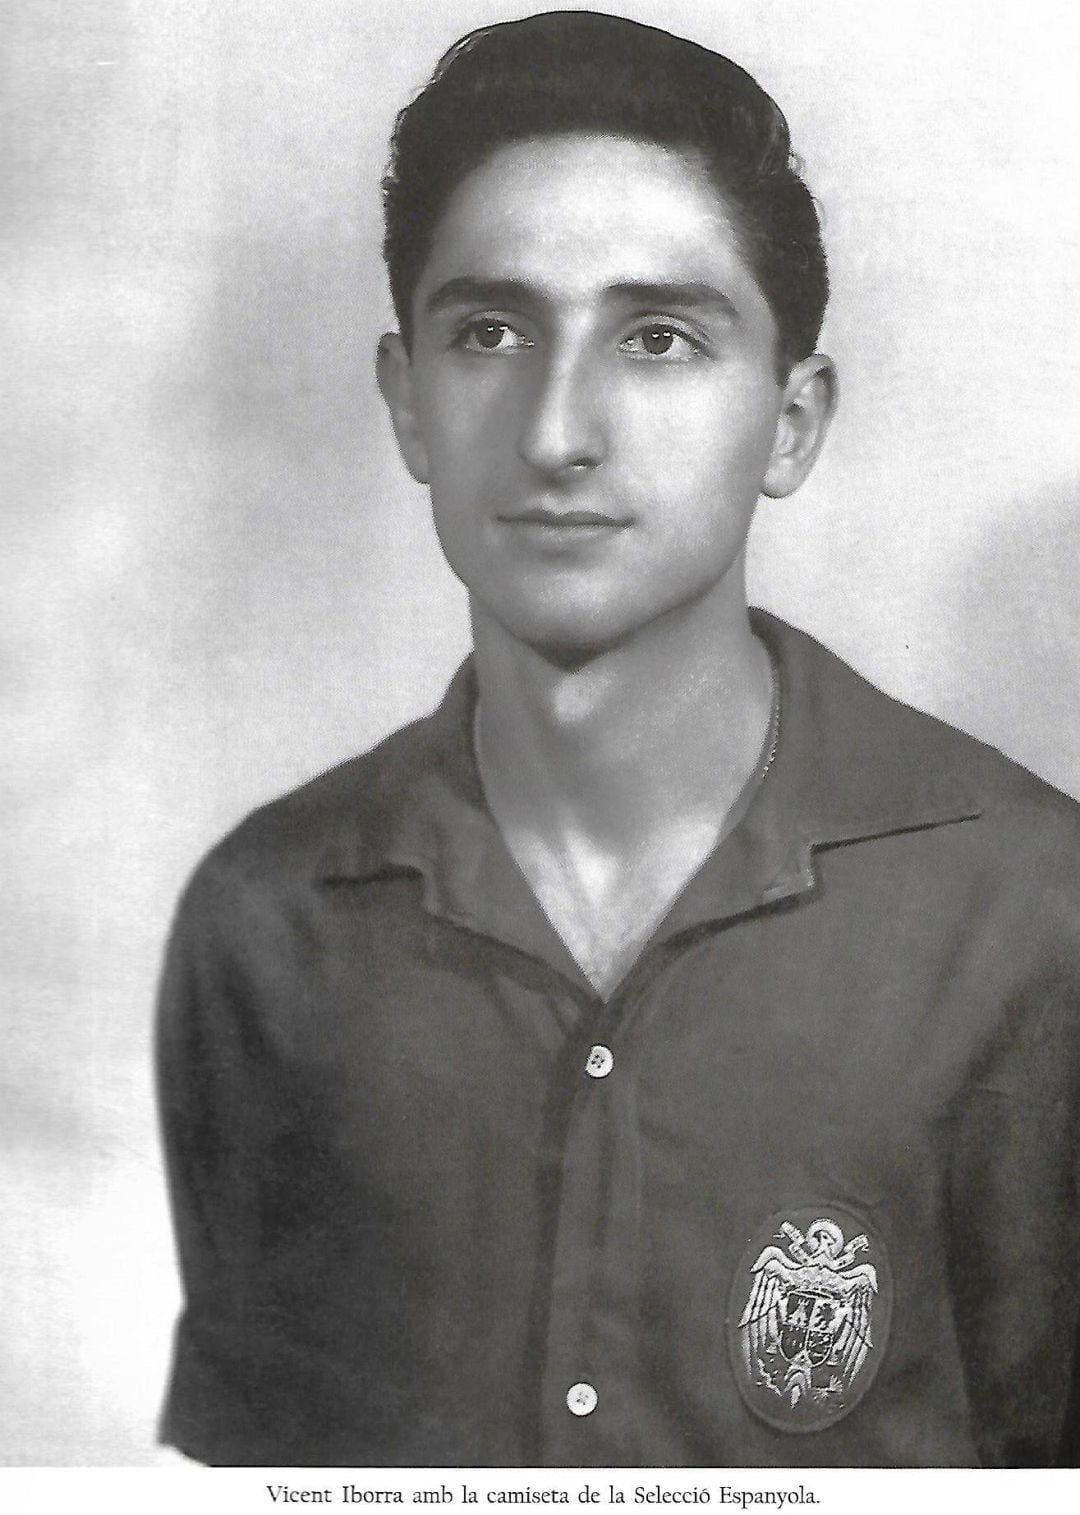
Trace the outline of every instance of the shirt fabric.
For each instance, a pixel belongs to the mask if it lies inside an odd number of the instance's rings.
[[[184,895],[168,953],[159,1020],[161,1104],[185,1295],[161,1437],[205,1463],[267,1465],[757,1466],[1047,1464],[1060,1456],[1078,1317],[1077,1115],[1080,1108],[1080,807],[982,744],[883,695],[806,635],[755,611],[781,681],[777,757],[742,818],[689,882],[625,979],[605,1003],[596,995],[540,909],[485,805],[470,739],[475,677],[466,663],[437,712],[248,818],[203,862]]]

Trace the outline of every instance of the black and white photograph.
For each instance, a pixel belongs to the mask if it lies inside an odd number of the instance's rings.
[[[243,1504],[348,1501],[374,1470],[455,1470],[495,1470],[539,1501],[546,1471],[651,1470],[652,1480],[712,1469],[813,1493],[813,1470],[1072,1469],[1080,1463],[1080,21],[1062,0],[806,0],[613,0],[602,9],[481,1],[17,0],[4,12],[3,383],[5,843],[0,1493],[12,1469],[148,1469],[214,1496],[216,1469],[285,1470]]]

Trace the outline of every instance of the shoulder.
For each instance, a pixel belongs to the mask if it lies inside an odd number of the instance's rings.
[[[816,787],[854,815],[908,815],[914,824],[922,814],[928,823],[951,810],[978,818],[985,843],[1071,855],[1075,870],[1075,848],[1080,841],[1080,804],[987,743],[884,692],[809,635],[768,616],[758,622],[764,634],[778,650],[800,729],[799,736],[805,762],[818,770]]]
[[[1077,1015],[1080,957],[1080,804],[987,744],[886,694],[805,634],[771,621],[766,627],[791,690],[797,824],[818,864],[819,897],[832,900],[842,919],[872,933],[884,956],[886,942],[904,942],[904,952],[934,974],[935,1011],[959,1044],[980,1025],[994,1051],[993,1086],[1017,1093],[1080,1087],[1080,1019]],[[897,966],[898,983],[908,970]]]
[[[444,762],[445,722],[442,709],[393,732],[370,750],[346,760],[252,811],[211,848],[196,868],[184,896],[187,908],[197,899],[205,908],[236,899],[239,892],[264,899],[304,890],[313,880],[342,872],[361,875],[378,871],[398,824],[417,789]]]

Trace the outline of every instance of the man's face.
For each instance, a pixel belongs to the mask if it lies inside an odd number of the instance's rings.
[[[514,637],[551,654],[588,656],[707,596],[743,602],[742,557],[750,521],[784,430],[786,394],[777,377],[777,331],[768,305],[744,261],[724,205],[702,169],[685,156],[623,138],[574,135],[505,145],[460,183],[448,204],[415,295],[412,357],[399,346],[382,360],[397,372],[382,375],[407,465],[431,490],[436,528],[448,562],[470,592],[475,614],[492,618]]]

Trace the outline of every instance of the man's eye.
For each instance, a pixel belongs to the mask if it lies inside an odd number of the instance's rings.
[[[638,356],[687,360],[699,355],[701,349],[683,332],[662,323],[657,323],[640,328],[625,339],[620,345],[623,351]]]
[[[458,345],[465,350],[475,352],[503,353],[533,346],[527,337],[506,322],[493,319],[480,319],[468,322],[461,330],[458,337]]]

